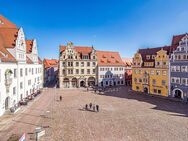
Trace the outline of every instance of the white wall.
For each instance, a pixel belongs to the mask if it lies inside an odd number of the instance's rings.
[[[124,71],[125,67],[121,66],[98,66],[97,71],[98,85],[101,86],[101,82],[103,81],[103,86],[110,86],[110,83],[113,87],[114,86],[114,82],[117,84],[115,85],[124,85],[125,84],[125,80]],[[104,76],[104,77],[105,78],[101,78],[101,75]],[[110,77],[109,78],[105,77],[106,76],[104,75],[108,76],[110,76]],[[100,69],[103,68],[104,68],[104,71]],[[115,70],[116,67],[119,70]],[[108,81],[108,84],[106,84],[106,81]],[[118,82],[119,80],[120,82],[120,84],[118,84]],[[123,82],[123,84],[121,82],[122,80]],[[111,78],[111,74],[112,76]],[[106,70],[107,69],[109,70]]]

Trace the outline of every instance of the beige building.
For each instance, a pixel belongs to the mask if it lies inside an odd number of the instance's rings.
[[[68,46],[60,46],[59,63],[59,84],[60,88],[68,88],[81,87],[95,85],[96,83],[96,69],[97,63],[96,54],[96,50],[92,47],[74,46],[72,42],[70,42],[66,45]]]

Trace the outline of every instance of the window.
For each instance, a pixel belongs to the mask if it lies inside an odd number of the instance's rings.
[[[182,84],[185,85],[186,85],[186,78],[182,78],[181,81]]]
[[[180,66],[176,66],[176,72],[180,72]]]
[[[27,68],[25,68],[25,74],[27,77]]]
[[[179,84],[180,82],[180,78],[176,78],[176,83]]]
[[[158,90],[158,94],[161,94],[161,90]]]
[[[165,86],[166,85],[166,81],[164,80],[162,80],[162,85]]]
[[[96,65],[95,61],[94,63],[93,61],[93,67],[97,66]]]
[[[28,80],[28,85],[31,85],[31,80]]]
[[[139,90],[139,88],[140,87],[136,86],[136,90]]]
[[[89,67],[90,66],[90,62],[87,62],[87,66]]]
[[[140,77],[139,82],[142,83],[142,79]]]
[[[93,59],[95,59],[95,56],[93,56]]]
[[[106,85],[108,85],[108,81],[106,81]]]
[[[82,59],[89,59],[89,56],[87,55],[83,55]]]
[[[65,69],[62,70],[63,75],[65,75]]]
[[[93,69],[93,74],[95,74],[95,69]]]
[[[76,74],[79,74],[79,69],[76,69]]]
[[[24,76],[23,75],[23,69],[20,69],[20,77]]]
[[[160,65],[160,62],[157,62],[157,65]]]
[[[76,66],[78,67],[79,66],[79,62],[76,62]]]
[[[134,78],[134,82],[137,83],[137,78]]]
[[[157,84],[156,83],[156,80],[154,78],[152,81],[153,85]]]
[[[20,82],[20,89],[23,89],[23,82]]]
[[[171,78],[171,83],[175,83],[175,79],[173,78]]]
[[[167,74],[167,71],[162,71],[162,74],[165,75]]]
[[[84,67],[84,62],[81,62],[81,67]]]
[[[154,75],[154,71],[152,69],[150,73],[152,74],[150,75]]]
[[[158,71],[160,70],[156,71],[156,75],[160,75],[160,71]]]
[[[149,60],[150,59],[150,55],[146,55],[146,59]]]
[[[153,93],[157,93],[157,89],[152,90],[155,92]]]
[[[32,76],[34,73],[34,71],[32,67]]]
[[[84,74],[84,69],[81,69],[81,74]]]
[[[90,69],[87,69],[87,74],[90,74]]]
[[[13,95],[17,94],[16,93],[16,87],[13,87]]]
[[[181,66],[181,72],[187,72],[187,67],[185,66]]]
[[[17,69],[14,69],[14,78],[18,77],[17,76]]]

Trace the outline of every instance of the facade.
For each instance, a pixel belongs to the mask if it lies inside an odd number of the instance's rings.
[[[188,101],[188,34],[181,34],[183,35],[178,35],[173,37],[172,43],[172,47],[173,45],[175,49],[176,48],[173,52],[171,56],[170,65],[170,77],[171,81],[170,86],[170,96],[174,97],[179,98],[185,101]]]
[[[44,68],[44,85],[48,85],[50,82],[57,81],[58,75],[58,60],[56,59],[45,59],[43,60]]]
[[[125,85],[127,86],[131,86],[132,84],[132,58],[122,58],[123,61],[125,65]]]
[[[4,112],[9,111],[9,109],[13,107],[17,107],[19,105],[18,103],[26,97],[34,93],[38,90],[42,88],[43,84],[43,67],[42,62],[38,56],[36,40],[27,40],[26,41],[24,32],[22,28],[19,28],[8,20],[2,16],[0,16],[0,89],[1,87],[0,96],[0,115],[4,114]]]
[[[102,51],[98,51],[96,52],[98,65],[97,67],[97,71],[96,76],[97,74],[97,82],[98,86],[102,87],[113,86],[124,85],[125,83],[124,74],[125,66],[118,52]]]
[[[132,88],[135,92],[136,91],[153,94],[164,96],[168,96],[169,80],[169,58],[171,50],[171,46],[163,46],[165,47],[151,48],[143,49],[139,49],[137,53],[135,54],[133,59],[132,74]]]
[[[94,85],[96,84],[96,70],[97,62],[96,55],[96,51],[93,47],[75,46],[74,46],[72,42],[70,42],[66,45],[68,46],[60,46],[59,65],[59,87],[62,88],[69,88],[82,87]]]

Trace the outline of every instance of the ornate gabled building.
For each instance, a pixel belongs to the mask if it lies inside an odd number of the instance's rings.
[[[66,45],[68,46],[60,46],[59,51],[60,52],[59,57],[59,84],[60,88],[64,88],[81,87],[93,85],[95,85],[96,81],[96,70],[97,62],[96,55],[96,51],[93,47],[75,46],[74,46],[72,42],[70,42]]]
[[[43,67],[42,62],[38,56],[36,40],[32,40],[26,41],[25,36],[23,29],[18,27],[7,19],[2,16],[0,16],[0,89],[1,87],[0,96],[0,115],[2,115],[5,111],[9,111],[11,109],[9,108],[14,108],[18,106],[20,101],[24,100],[26,97],[31,95],[35,93],[41,88],[43,87]]]
[[[174,48],[173,52],[171,56],[170,65],[170,80],[171,78],[170,85],[170,95],[173,97],[179,98],[185,101],[188,101],[188,34],[186,33],[187,34],[176,35],[178,36],[173,36],[172,45],[173,49]]]
[[[134,56],[133,61],[132,72],[132,88],[133,90],[147,93],[165,96],[168,96],[168,92],[169,74],[168,70],[169,68],[169,56],[171,52],[171,46],[163,46],[165,47],[151,48],[143,49],[139,49],[137,53]]]

